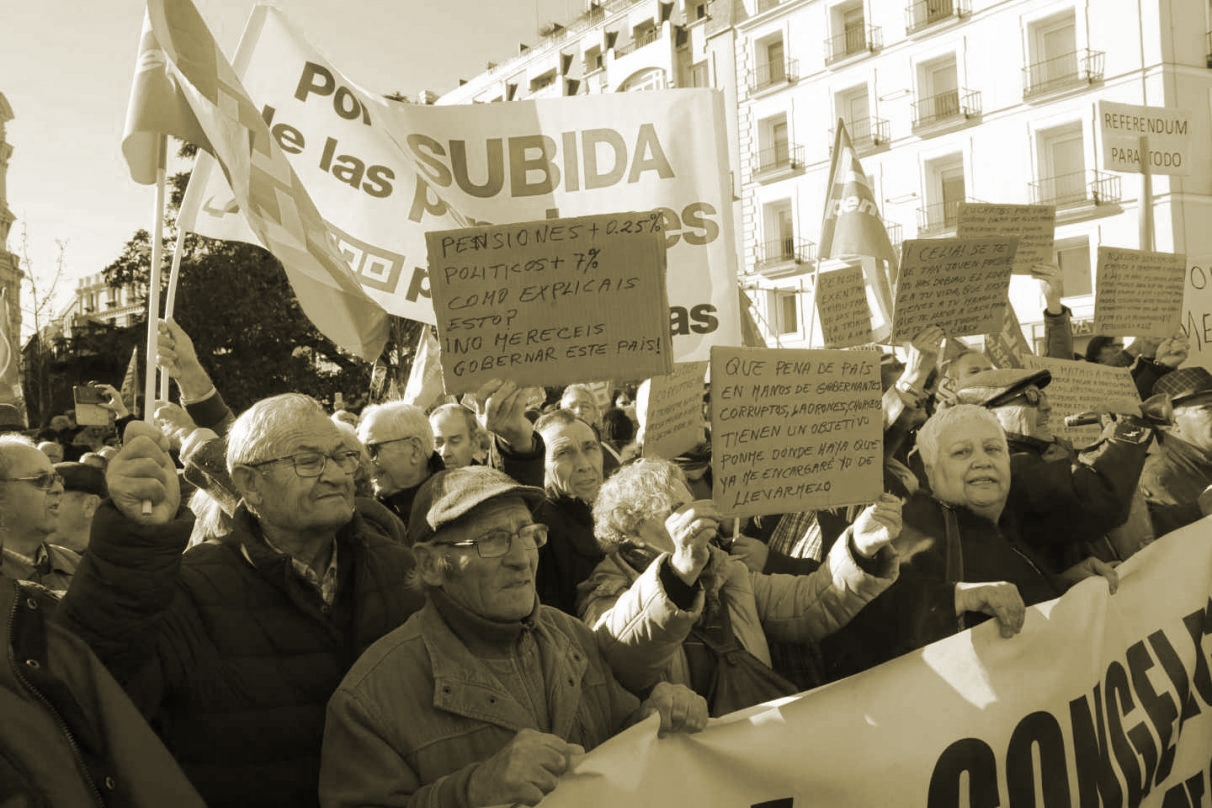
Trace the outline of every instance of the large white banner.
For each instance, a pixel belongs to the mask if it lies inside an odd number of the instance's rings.
[[[739,345],[740,335],[722,94],[709,89],[599,95],[481,105],[431,106],[391,102],[350,82],[293,29],[279,10],[257,5],[234,62],[248,91],[332,230],[364,288],[391,314],[435,324],[426,277],[425,231],[607,213],[660,210],[668,247],[668,287],[675,359],[707,360],[710,344]],[[203,160],[195,174],[209,173],[208,182],[191,182],[190,203],[197,203],[196,233],[253,242],[220,172],[208,171]]]
[[[1120,591],[1111,596],[1103,579],[1087,579],[1059,599],[1029,609],[1024,631],[1007,641],[990,622],[867,672],[796,697],[713,720],[701,734],[656,736],[655,716],[592,751],[541,805],[546,808],[710,806],[714,808],[807,808],[811,806],[975,806],[1210,806],[1212,799],[1212,523],[1208,519],[1160,539],[1120,566]]]

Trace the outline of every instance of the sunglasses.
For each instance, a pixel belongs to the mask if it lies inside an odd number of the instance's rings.
[[[44,491],[48,491],[52,489],[57,485],[62,485],[64,482],[63,477],[57,472],[52,471],[50,472],[45,472],[35,475],[11,478],[3,478],[3,482],[23,481],[31,483],[34,487]]]

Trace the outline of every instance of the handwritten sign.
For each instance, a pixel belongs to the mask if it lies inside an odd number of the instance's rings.
[[[818,276],[816,303],[825,345],[834,348],[848,347],[872,342],[871,311],[867,299],[862,265],[822,272]]]
[[[645,379],[637,393],[637,411],[644,429],[641,438],[644,456],[669,459],[681,455],[704,441],[704,427],[702,410],[704,381],[708,362],[677,363],[672,374]]]
[[[1055,205],[1027,205],[968,203],[959,203],[957,213],[957,238],[964,239],[990,237],[999,237],[1006,239],[1017,237],[1019,241],[1012,268],[1014,274],[1030,274],[1034,264],[1052,264],[1055,228]]]
[[[1189,258],[1186,274],[1182,329],[1188,341],[1189,355],[1186,366],[1199,365],[1212,371],[1212,254],[1203,254]]]
[[[912,339],[928,326],[939,325],[950,336],[978,335],[997,331],[1001,329],[1017,239],[984,238],[980,239],[962,239],[905,240],[902,247],[902,262],[896,294],[891,342],[904,342]]]
[[[440,339],[446,392],[453,394],[474,390],[488,379],[506,377],[522,385],[558,385],[590,379],[641,377],[668,373],[672,368],[670,325],[666,288],[665,239],[659,214],[623,213],[426,233],[430,283]]]
[[[1097,287],[1095,299],[1094,333],[1115,336],[1168,336],[1175,331],[1182,317],[1186,270],[1185,255],[1169,253],[1152,252],[1100,246],[1098,250]]]
[[[1030,354],[1022,357],[1024,365],[1030,369],[1048,369],[1053,379],[1045,390],[1052,409],[1049,426],[1055,434],[1071,441],[1078,449],[1093,443],[1101,433],[1101,425],[1095,424],[1067,428],[1063,421],[1066,416],[1096,410],[1104,406],[1125,403],[1139,404],[1139,394],[1128,368],[1103,365],[1097,363],[1036,356]]]
[[[713,346],[711,356],[711,396],[713,497],[720,510],[738,516],[793,512],[875,501],[882,489],[882,394],[878,354],[870,351],[758,349]]]

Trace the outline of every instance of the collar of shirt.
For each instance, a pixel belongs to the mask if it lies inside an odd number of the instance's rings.
[[[322,575],[318,575],[309,565],[285,553],[266,538],[262,537],[266,544],[271,550],[289,558],[292,568],[301,579],[316,590],[320,595],[325,607],[331,607],[335,599],[337,584],[338,545],[334,539],[331,544],[331,550],[329,562]],[[246,547],[241,546],[244,557],[252,564],[252,560],[247,551]]]
[[[3,557],[9,559],[19,565],[25,576],[38,569],[40,565],[44,567],[49,571],[50,563],[49,553],[45,544],[40,544],[32,557],[23,555],[7,547],[2,548]]]

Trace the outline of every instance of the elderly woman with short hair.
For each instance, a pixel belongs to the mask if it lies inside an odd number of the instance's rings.
[[[712,543],[722,518],[709,500],[694,501],[680,468],[664,460],[642,459],[621,468],[602,485],[594,506],[595,534],[607,555],[580,589],[578,607],[581,617],[599,633],[612,659],[628,658],[631,645],[659,640],[670,650],[646,668],[614,666],[627,686],[639,693],[660,680],[687,684],[708,699],[713,716],[774,697],[754,689],[749,698],[719,695],[720,679],[715,649],[735,647],[756,659],[758,676],[787,689],[772,670],[767,638],[796,642],[815,641],[838,629],[895,580],[899,563],[888,546],[900,531],[900,501],[887,495],[865,510],[832,549],[820,568],[807,576],[769,575],[756,572]]]

